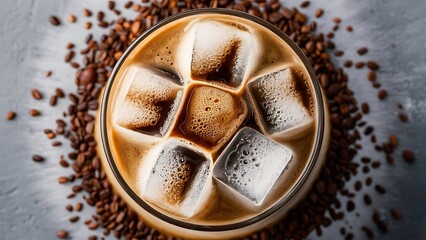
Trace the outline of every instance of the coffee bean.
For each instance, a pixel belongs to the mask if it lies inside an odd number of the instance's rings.
[[[133,2],[131,1],[127,1],[129,2],[125,3],[124,7],[127,9],[132,7],[133,6]]]
[[[64,230],[59,230],[56,234],[57,238],[61,239],[65,239],[68,238],[68,232]]]
[[[58,96],[55,95],[51,96],[51,97],[49,102],[50,106],[56,106],[57,102],[57,97]]]
[[[303,1],[300,5],[301,8],[305,8],[309,6],[310,5],[310,1]]]
[[[315,13],[315,15],[318,19],[319,18],[323,15],[324,11],[324,10],[320,8],[321,9],[317,9]]]
[[[73,206],[68,204],[69,205],[65,205],[67,206],[65,207],[67,211],[72,212],[73,210]]]
[[[378,184],[376,186],[375,184],[375,189],[378,193],[385,194],[386,192],[386,190],[382,185]]]
[[[68,220],[72,223],[78,222],[77,221],[81,218],[78,216],[74,216],[72,217]]]
[[[33,161],[36,162],[43,162],[44,160],[44,158],[42,156],[38,155],[33,155],[32,158]]]
[[[71,15],[68,16],[68,21],[71,23],[75,23],[77,19],[76,16],[71,14]]]
[[[379,91],[378,94],[378,98],[381,100],[383,100],[387,98],[388,94],[389,93],[385,90],[383,89]]]
[[[49,19],[50,23],[55,26],[59,26],[61,23],[58,17],[54,16],[50,16]]]
[[[368,48],[364,47],[360,48],[357,50],[357,52],[359,55],[364,55],[368,52]]]
[[[367,205],[371,205],[372,201],[370,196],[367,194],[365,194],[364,197],[364,203]]]
[[[376,75],[375,71],[369,71],[368,76],[368,80],[373,82],[374,81],[376,80]]]
[[[401,122],[407,122],[408,120],[408,115],[407,115],[404,113],[399,113],[399,118]]]
[[[348,32],[352,32],[353,31],[353,27],[349,25],[346,27],[346,29]]]
[[[356,64],[355,62],[355,67],[358,69],[360,69],[364,67],[365,65],[365,63],[363,62],[357,62]]]
[[[350,212],[354,210],[355,208],[355,203],[353,201],[349,200],[347,203],[347,211]]]
[[[91,17],[92,15],[92,11],[91,11],[88,9],[83,9],[83,15],[87,17]]]
[[[363,113],[365,114],[369,114],[370,109],[369,111],[369,105],[366,103],[362,103],[361,108]]]
[[[41,114],[42,113],[38,110],[34,109],[30,109],[29,111],[29,115],[33,117],[40,116]]]
[[[70,51],[66,56],[65,58],[65,62],[69,62],[74,58],[75,54],[75,52],[74,51]]]
[[[92,25],[92,23],[88,21],[89,22],[86,22],[84,26],[86,30],[87,28],[87,30],[91,29]]]
[[[6,120],[11,121],[15,119],[17,114],[15,114],[17,113],[13,111],[9,111],[6,116]]]
[[[401,213],[399,212],[400,211],[394,208],[393,207],[390,211],[392,217],[397,220],[400,220],[402,217]]]
[[[374,61],[368,61],[367,63],[367,67],[372,70],[377,70],[381,67]]]
[[[80,203],[77,203],[75,208],[77,212],[78,212],[82,211],[83,207],[83,204],[79,202]]]
[[[415,158],[414,153],[410,150],[404,150],[403,153],[403,158],[407,163],[411,163],[414,162]]]
[[[52,72],[53,71],[49,70],[45,72],[45,77],[46,77],[48,78],[52,76]]]
[[[347,60],[344,62],[344,66],[348,68],[352,67],[353,63],[351,60]]]
[[[31,93],[34,99],[39,100],[43,98],[43,97],[42,93],[37,89],[35,88],[31,90]]]
[[[96,73],[95,69],[91,67],[89,67],[85,69],[81,72],[79,79],[80,84],[85,85],[87,85],[91,83],[94,83],[96,79],[97,74]]]
[[[62,176],[58,178],[58,183],[62,184],[67,183],[70,181],[68,177]]]
[[[111,11],[112,10],[115,8],[115,2],[113,1],[109,1],[108,3],[108,7]]]

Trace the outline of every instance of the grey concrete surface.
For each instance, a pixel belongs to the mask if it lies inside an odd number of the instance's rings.
[[[70,215],[64,208],[67,203],[76,204],[75,200],[69,200],[64,197],[70,193],[69,187],[58,184],[56,180],[60,175],[70,173],[58,165],[59,155],[67,150],[67,145],[55,150],[45,138],[43,129],[50,127],[66,108],[69,100],[61,100],[56,108],[48,107],[48,98],[59,85],[66,90],[73,90],[74,70],[63,63],[66,42],[72,41],[82,46],[86,33],[83,27],[85,21],[81,13],[82,8],[105,9],[108,1],[62,0],[2,0],[0,8],[0,116],[0,212],[0,239],[55,239],[56,230],[64,228],[70,230],[72,239],[84,239],[95,233],[87,230],[82,221],[72,225],[68,221]],[[376,182],[384,184],[388,190],[385,196],[375,198],[373,206],[367,208],[360,202],[355,212],[346,215],[346,222],[334,223],[323,231],[322,239],[340,239],[338,232],[341,226],[352,226],[356,239],[366,239],[359,227],[371,223],[370,213],[374,208],[389,216],[388,209],[394,207],[401,210],[404,219],[396,222],[389,217],[389,234],[382,234],[375,228],[376,239],[426,239],[426,193],[425,189],[426,171],[426,149],[424,145],[426,133],[426,30],[426,2],[422,0],[375,0],[352,0],[338,1],[324,0],[313,2],[306,12],[313,13],[318,6],[325,9],[325,16],[318,21],[320,29],[330,30],[333,25],[330,18],[341,17],[343,21],[342,26],[353,25],[355,30],[350,34],[345,31],[337,31],[336,40],[338,48],[346,51],[343,58],[336,61],[347,59],[367,59],[354,54],[359,46],[368,46],[370,50],[368,57],[381,62],[382,67],[378,79],[392,95],[388,100],[381,102],[376,99],[377,91],[370,88],[364,72],[349,70],[350,84],[360,102],[369,101],[372,112],[366,119],[376,127],[376,135],[383,140],[391,133],[397,133],[400,137],[400,146],[395,155],[400,156],[403,148],[413,148],[416,155],[416,164],[407,166],[398,156],[395,167],[385,166],[374,172]],[[77,24],[71,25],[64,18],[62,27],[53,28],[47,20],[52,13],[62,17],[74,12],[79,17]],[[408,124],[400,124],[397,118],[396,102],[402,103],[411,120]],[[34,87],[40,88],[46,97],[41,101],[33,101],[29,91]],[[48,160],[40,165],[31,162],[31,155],[36,153],[46,156]],[[43,116],[31,119],[27,114],[29,107],[42,110]],[[18,114],[16,121],[8,122],[4,120],[8,110],[15,110]],[[380,158],[366,143],[359,156],[368,155]],[[90,216],[94,210],[86,206],[83,212],[78,214],[83,219]],[[53,69],[53,76],[48,79],[44,77],[44,70]],[[103,32],[96,28],[91,31],[97,37]],[[284,1],[291,5],[298,5],[301,1]],[[309,239],[319,239],[313,233]]]

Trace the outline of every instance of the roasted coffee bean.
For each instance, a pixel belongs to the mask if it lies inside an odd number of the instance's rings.
[[[59,26],[61,23],[58,17],[54,16],[50,16],[49,19],[50,23],[55,26]]]
[[[43,97],[42,93],[37,89],[35,88],[31,90],[31,93],[34,99],[39,100],[43,98]]]
[[[43,162],[44,160],[44,158],[42,156],[38,155],[33,155],[32,158],[33,161],[36,162]]]
[[[410,163],[414,162],[415,158],[414,153],[410,150],[404,150],[403,152],[403,156],[404,160],[408,163]]]
[[[61,239],[65,239],[68,238],[68,232],[64,230],[59,230],[56,234],[57,238]]]
[[[317,9],[315,13],[315,15],[318,19],[319,18],[323,15],[324,11],[324,10],[320,8],[321,9]]]
[[[399,212],[400,211],[394,208],[393,207],[390,211],[392,217],[397,220],[400,220],[402,217],[401,213]]]
[[[15,114],[17,113],[13,111],[9,111],[6,116],[6,120],[11,121],[15,119],[17,114]]]
[[[368,48],[364,47],[360,48],[357,50],[357,52],[359,55],[364,55],[368,52]]]
[[[401,122],[407,122],[408,120],[408,115],[407,115],[404,113],[399,113],[399,118]]]

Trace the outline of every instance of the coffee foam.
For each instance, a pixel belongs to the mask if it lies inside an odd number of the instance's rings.
[[[180,87],[183,97],[182,104],[189,98],[191,86],[211,86],[215,80],[203,80],[191,78],[191,65],[197,26],[200,22],[215,22],[225,28],[244,32],[243,36],[236,34],[229,34],[230,44],[224,43],[221,47],[225,50],[222,54],[226,55],[226,50],[234,48],[245,53],[247,48],[250,53],[246,60],[243,77],[239,87],[232,86],[230,87],[225,84],[214,85],[216,90],[220,89],[225,93],[231,93],[244,101],[244,97],[247,92],[246,87],[247,81],[255,76],[262,76],[284,66],[295,66],[302,71],[301,75],[308,77],[306,70],[298,57],[288,45],[268,30],[249,21],[229,16],[201,15],[191,17],[171,23],[151,34],[140,44],[136,48],[123,65],[122,69],[130,68],[135,64],[142,64],[148,68],[157,68],[168,73],[172,76],[170,82]],[[169,189],[170,199],[148,202],[159,211],[173,217],[183,217],[187,222],[199,224],[216,225],[233,223],[247,219],[267,209],[284,196],[294,185],[301,175],[311,154],[315,124],[311,124],[309,128],[302,131],[309,134],[301,139],[274,139],[280,143],[291,147],[294,153],[294,157],[283,175],[278,180],[261,205],[256,208],[241,205],[237,199],[224,191],[213,181],[209,191],[216,192],[213,197],[206,194],[202,205],[198,206],[191,216],[182,214],[180,208],[175,208],[173,202],[179,203],[179,187],[175,188],[165,185],[160,185],[165,189]],[[127,162],[140,162],[137,170],[139,174],[137,182],[132,182],[136,192],[141,196],[147,182],[149,174],[145,171],[152,168],[156,159],[155,149],[171,136],[176,137],[167,130],[160,137],[161,143],[139,153],[142,155],[129,160],[129,156],[117,150],[113,154],[115,159],[125,166]],[[200,135],[210,137],[223,135],[227,138],[233,135],[220,128],[214,128],[208,125],[204,128],[201,125],[192,129],[206,129],[218,133],[213,133],[206,130],[200,131]],[[199,69],[212,69],[225,60],[219,58],[223,55],[208,54],[219,57],[214,61]],[[180,127],[180,117],[170,116],[171,130]],[[216,33],[206,28],[203,40],[207,42]],[[228,115],[234,115],[238,107],[229,107],[224,107]],[[196,107],[205,110],[209,106],[208,102],[200,101]],[[111,97],[130,86],[124,85],[119,88],[113,89]],[[192,146],[199,147],[201,142],[186,140],[181,140]],[[115,149],[125,147],[126,143],[110,141],[112,145],[119,144]],[[208,121],[208,115],[200,111],[196,113]],[[252,116],[247,108],[244,120]],[[116,116],[121,101],[117,101],[115,114]],[[206,154],[212,154],[211,150],[202,149]],[[186,108],[181,105],[178,111],[181,112]],[[141,134],[142,138],[153,138],[150,136]],[[178,174],[168,168],[170,174]],[[121,139],[127,139],[124,132]],[[124,167],[119,171],[129,171]],[[121,86],[118,82],[113,84],[117,86]],[[228,24],[235,21],[239,24]],[[129,178],[125,181],[135,181]],[[222,99],[231,99],[226,96]],[[159,202],[161,206],[154,205]],[[179,186],[186,181],[181,181]],[[144,83],[140,87],[145,88]],[[222,113],[222,109],[216,113]],[[249,36],[247,40],[245,33]],[[192,128],[187,124],[188,129]],[[165,207],[168,203],[170,207]],[[203,74],[209,71],[205,70]]]
[[[190,138],[195,138],[196,142],[200,141],[206,144],[208,149],[217,149],[233,135],[247,116],[247,107],[244,99],[235,97],[229,93],[213,87],[205,86],[195,86],[192,91],[186,105],[186,112],[180,113],[186,115],[181,119],[185,120],[179,126],[184,135],[189,135]]]

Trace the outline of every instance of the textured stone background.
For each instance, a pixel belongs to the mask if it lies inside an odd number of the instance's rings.
[[[73,90],[74,70],[63,63],[66,42],[71,41],[82,45],[86,34],[81,10],[85,7],[93,9],[105,9],[108,1],[62,0],[2,0],[0,10],[0,112],[2,116],[0,122],[0,239],[54,239],[56,230],[63,228],[71,231],[73,239],[84,239],[94,233],[88,231],[83,224],[84,216],[90,217],[93,209],[85,207],[79,222],[71,225],[68,221],[70,215],[63,207],[68,203],[76,203],[64,198],[70,191],[69,187],[58,185],[56,179],[67,172],[58,166],[59,155],[66,150],[67,145],[55,150],[45,138],[43,129],[50,127],[66,108],[68,100],[61,100],[56,108],[50,108],[46,98],[42,101],[33,101],[29,90],[34,87],[40,88],[46,96],[51,96],[55,87],[60,86],[67,90]],[[380,103],[376,97],[376,91],[370,87],[364,72],[349,70],[350,84],[360,102],[369,101],[372,113],[366,118],[377,126],[376,134],[380,140],[392,133],[399,133],[400,145],[396,155],[400,155],[402,148],[413,148],[418,158],[413,166],[402,162],[400,156],[395,167],[384,166],[375,172],[375,182],[387,185],[388,192],[384,197],[376,198],[372,207],[387,213],[390,207],[398,207],[404,215],[400,222],[390,221],[390,234],[382,235],[376,230],[379,239],[426,239],[426,196],[424,184],[426,177],[426,164],[423,160],[426,155],[425,141],[426,131],[426,79],[426,2],[420,0],[334,1],[315,1],[306,11],[313,13],[318,6],[326,10],[324,17],[318,21],[320,27],[329,31],[333,25],[330,18],[341,17],[343,21],[342,26],[353,25],[356,30],[351,34],[341,30],[336,35],[337,47],[346,51],[344,59],[364,59],[355,55],[357,47],[368,46],[370,50],[369,57],[381,62],[379,81],[389,90],[392,98]],[[356,239],[365,239],[364,234],[358,230],[362,224],[371,224],[370,214],[363,214],[368,210],[360,208],[364,204],[358,204],[357,210],[347,216],[347,220],[354,228]],[[62,26],[54,28],[47,22],[51,13],[64,17],[73,12],[79,17],[77,24],[71,25],[65,19]],[[340,239],[338,232],[342,223],[336,223],[324,230],[323,239]],[[396,102],[401,102],[408,113],[410,120],[409,124],[400,124],[397,115]],[[33,163],[30,156],[35,153],[47,156],[47,161],[41,165]],[[18,112],[17,120],[11,123],[4,120],[6,113],[10,109]],[[29,108],[41,109],[44,116],[30,119],[27,113]],[[379,157],[367,144],[360,153]],[[53,76],[47,80],[44,76],[44,70],[53,69]],[[102,31],[96,28],[91,31],[98,37]],[[290,5],[298,5],[301,1],[285,1]],[[362,216],[356,217],[355,212],[360,212]]]

